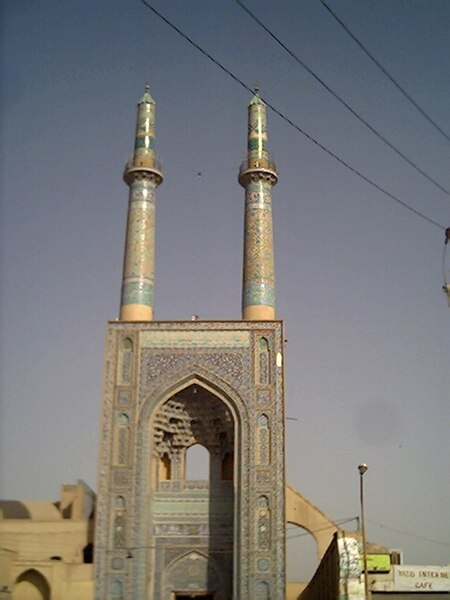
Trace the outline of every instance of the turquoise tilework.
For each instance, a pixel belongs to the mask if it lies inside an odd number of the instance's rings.
[[[266,151],[267,144],[265,139],[253,138],[248,140],[248,149],[251,150],[259,150],[261,147],[263,151]]]
[[[133,304],[139,304],[153,307],[153,296],[154,294],[153,285],[143,281],[135,282],[127,282],[125,281],[122,286],[122,305]]]
[[[244,287],[243,294],[243,306],[257,305],[261,305],[275,307],[275,286],[265,283],[250,283]]]
[[[135,142],[135,148],[144,148],[155,149],[155,140],[154,138],[149,136],[150,135],[146,135],[142,136],[137,136]]]

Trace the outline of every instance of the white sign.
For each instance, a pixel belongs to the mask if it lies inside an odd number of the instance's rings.
[[[413,565],[414,566],[402,565],[393,565],[394,580],[393,583],[393,591],[415,591],[419,592],[428,591],[434,592],[439,591],[450,591],[450,567]]]

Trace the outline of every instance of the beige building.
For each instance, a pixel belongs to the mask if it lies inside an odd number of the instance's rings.
[[[42,501],[0,501],[0,600],[90,600],[94,599],[93,542],[95,503],[94,493],[81,481],[76,484],[64,484],[61,489],[61,498],[58,502]],[[289,486],[286,489],[286,521],[300,526],[309,531],[316,541],[318,563],[331,541],[337,527],[328,517]],[[295,600],[306,586],[306,582],[287,583],[287,600]],[[329,526],[324,528],[324,520]]]
[[[93,530],[95,497],[92,491],[81,481],[75,485],[62,485],[60,501],[54,503],[47,501],[0,501],[0,599],[27,600],[85,600],[93,597]]]

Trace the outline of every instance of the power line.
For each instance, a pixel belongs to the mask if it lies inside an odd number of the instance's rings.
[[[368,522],[381,528],[389,530],[400,534],[431,543],[438,544],[436,545],[450,546],[450,543],[440,541],[410,533],[404,531],[399,529],[390,527],[374,521],[367,519]],[[288,535],[287,538],[289,540],[313,534],[319,532],[323,531],[332,527],[333,526],[328,525],[328,526],[318,528],[292,535]],[[353,518],[341,519],[335,522],[338,529],[342,529],[340,526],[347,523],[358,519],[358,517],[351,517]],[[296,525],[296,527],[302,527],[297,525]]]
[[[409,533],[399,529],[393,528],[377,522],[367,519],[367,521],[381,528],[389,530],[407,536],[424,541],[440,545],[446,546],[450,546],[450,543],[439,541]]]
[[[380,186],[326,147],[296,124],[273,105],[264,98],[261,98],[269,108],[283,120],[338,162],[367,183],[398,204],[441,230],[445,230],[445,227],[422,213]],[[147,0],[140,0],[140,2],[162,20],[202,54],[212,62],[236,82],[253,95],[255,91],[234,74],[195,42],[154,8]]]
[[[359,114],[322,79],[292,51],[255,15],[243,4],[241,0],[236,0],[237,4],[269,35],[301,66],[312,76],[337,100],[357,119],[364,125],[394,152],[445,194],[450,195],[450,191],[444,187],[410,159],[384,136],[380,133],[365,119]]]
[[[336,529],[342,532],[341,525],[352,521],[356,519],[354,518],[345,519],[330,525],[313,529],[306,530],[296,534],[287,536],[286,539],[289,540],[311,535],[324,531],[328,529]],[[305,529],[299,525],[294,525],[298,528]]]
[[[450,141],[450,136],[429,116],[394,78],[387,70],[369,51],[356,36],[352,33],[348,27],[334,12],[326,3],[324,0],[321,0],[321,3],[348,34],[383,73],[422,115],[447,141]]]

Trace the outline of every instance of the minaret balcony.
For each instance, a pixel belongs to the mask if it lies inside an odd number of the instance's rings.
[[[278,180],[278,175],[275,162],[269,158],[251,158],[243,161],[240,166],[238,180],[240,184],[244,187],[251,181],[262,179],[269,181],[274,186]]]
[[[128,185],[135,179],[139,177],[148,177],[152,179],[159,185],[163,180],[162,166],[160,160],[156,157],[145,155],[140,156],[138,155],[130,159],[127,163],[125,167],[123,178]]]

